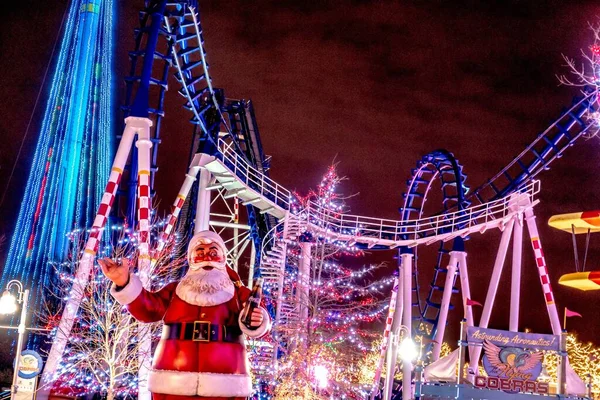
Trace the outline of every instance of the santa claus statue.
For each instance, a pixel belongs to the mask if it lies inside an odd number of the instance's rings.
[[[153,364],[149,377],[148,385],[154,400],[185,400],[189,398],[242,400],[252,394],[252,387],[243,334],[256,339],[264,335],[270,330],[270,319],[266,309],[256,307],[251,318],[252,322],[248,328],[240,322],[240,314],[251,291],[242,284],[237,273],[225,264],[226,247],[221,237],[212,231],[204,231],[195,235],[189,243],[188,252],[189,270],[181,281],[169,284],[157,292],[151,292],[144,289],[139,278],[129,270],[128,266],[119,264],[107,258],[99,260],[103,272],[113,283],[111,293],[118,302],[125,306],[138,321],[149,323],[162,320],[164,324],[161,338],[154,355]]]

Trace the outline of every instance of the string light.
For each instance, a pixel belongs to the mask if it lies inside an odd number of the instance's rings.
[[[53,286],[52,266],[65,260],[71,250],[65,235],[75,226],[91,226],[110,171],[110,163],[113,158],[113,131],[114,89],[113,69],[114,0],[102,0],[93,11],[81,13],[82,5],[90,2],[85,0],[71,1],[64,28],[64,35],[60,44],[55,71],[51,81],[45,110],[33,159],[2,276],[2,282],[17,278],[35,288],[32,298],[32,307],[40,307],[46,288]]]

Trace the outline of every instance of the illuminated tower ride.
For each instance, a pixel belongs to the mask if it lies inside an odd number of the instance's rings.
[[[42,299],[41,293],[50,283],[53,269],[52,264],[65,261],[69,254],[69,241],[66,235],[75,228],[83,228],[91,226],[102,197],[104,185],[108,179],[113,152],[113,89],[114,0],[73,0],[67,11],[62,39],[47,97],[47,103],[27,184],[6,261],[2,273],[1,284],[16,277],[31,287],[36,306]]]

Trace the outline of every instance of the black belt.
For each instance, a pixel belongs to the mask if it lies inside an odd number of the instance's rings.
[[[207,321],[192,321],[188,322],[164,324],[162,335],[162,339],[168,339],[189,340],[201,342],[213,342],[217,341],[230,342],[239,342],[242,334],[241,329],[237,326],[228,326],[211,323]]]

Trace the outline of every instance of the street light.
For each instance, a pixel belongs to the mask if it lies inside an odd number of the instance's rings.
[[[407,362],[411,362],[415,360],[419,354],[419,352],[415,343],[410,337],[405,337],[400,344],[398,350],[399,358],[403,361]]]
[[[23,290],[23,286],[21,282],[17,280],[11,280],[7,285],[6,289],[0,299],[0,314],[11,314],[15,312],[17,308],[17,303],[22,304],[21,314],[20,316],[18,328],[18,338],[15,359],[15,364],[11,389],[11,400],[14,400],[17,388],[18,373],[25,328],[29,290],[27,289]],[[18,298],[16,299],[9,291],[12,285],[16,285],[18,289]]]

